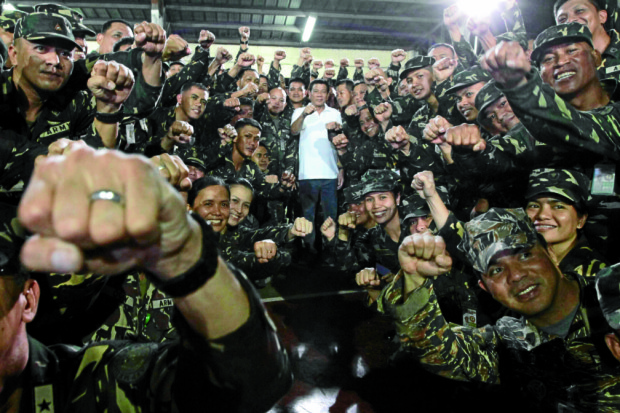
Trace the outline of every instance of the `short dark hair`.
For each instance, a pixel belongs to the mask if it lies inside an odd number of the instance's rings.
[[[259,79],[262,78],[264,78],[268,80],[268,77],[264,74],[259,74]]]
[[[294,83],[302,83],[305,89],[307,86],[306,82],[303,78],[299,77],[294,77],[296,78],[291,78],[288,83],[288,87],[290,88],[291,84]]]
[[[237,76],[237,80],[242,79],[244,75],[247,71],[251,71],[255,73],[260,76],[260,75],[257,70],[250,67],[246,67],[246,68],[241,69]]]
[[[363,81],[359,80],[358,81],[354,81],[354,86],[353,86],[354,88],[360,85],[365,85],[367,84]]]
[[[106,21],[102,26],[102,28],[101,33],[104,34],[108,31],[113,23],[120,23],[126,25],[133,33],[133,25],[127,21],[122,19],[113,19]]]
[[[187,203],[192,207],[199,193],[204,189],[211,186],[222,186],[226,189],[230,196],[230,192],[228,184],[219,176],[205,176],[193,182],[192,187],[188,193]]]
[[[430,46],[427,52],[427,55],[431,53],[432,50],[439,47],[446,47],[450,49],[453,53],[454,56],[456,56],[456,52],[454,48],[451,44],[445,43],[437,43]]]
[[[257,148],[259,147],[263,147],[265,150],[267,155],[270,156],[271,156],[271,152],[269,148],[267,147],[265,143],[261,141],[258,146]]]
[[[234,126],[237,132],[241,129],[246,126],[250,126],[254,127],[258,129],[262,132],[262,127],[260,123],[253,119],[247,118],[241,118],[236,122]]]
[[[311,82],[308,88],[309,91],[311,92],[314,86],[318,84],[325,85],[326,87],[326,91],[330,92],[329,91],[329,84],[326,80],[322,79],[315,79],[315,80]]]
[[[268,93],[269,92],[270,94],[273,90],[278,89],[282,90],[283,93],[286,98],[287,95],[286,90],[285,90],[279,85],[277,86],[269,87]]]
[[[230,187],[234,185],[240,185],[245,187],[251,191],[253,198],[254,196],[254,189],[250,181],[245,178],[239,177],[238,177],[227,178],[226,182],[228,185]]]
[[[117,41],[113,46],[113,52],[118,52],[122,46],[128,45],[132,45],[134,43],[135,39],[134,37],[130,36],[126,36]]]
[[[194,87],[198,88],[207,92],[209,92],[208,87],[201,83],[197,82],[188,82],[182,85],[180,92],[181,94],[189,90],[193,87]]]
[[[249,98],[245,98],[239,98],[240,106],[251,106],[253,109],[255,105],[255,101]]]
[[[179,65],[183,67],[185,67],[185,63],[184,63],[181,61],[173,61],[168,63],[169,68],[170,68],[175,65]]]
[[[350,79],[340,79],[336,84],[336,88],[339,86],[344,84],[349,91],[352,92],[353,92],[354,86],[354,82]]]
[[[562,5],[566,3],[571,0],[557,0],[554,4],[553,8],[553,12],[554,18],[557,13],[557,11]],[[594,5],[597,11],[597,12],[603,9],[604,9],[599,1],[600,0],[586,0],[589,2],[593,5]]]

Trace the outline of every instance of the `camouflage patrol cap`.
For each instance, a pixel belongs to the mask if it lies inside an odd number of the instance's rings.
[[[590,182],[589,178],[581,172],[564,169],[541,168],[532,171],[529,178],[528,186],[525,197],[528,201],[542,194],[555,194],[560,196],[575,204],[585,206],[589,196]]]
[[[409,219],[424,216],[430,215],[430,210],[426,201],[417,194],[415,194],[404,199],[401,202],[401,210],[404,217],[403,222]]]
[[[189,156],[191,157],[183,157],[182,159],[184,163],[188,166],[193,166],[202,170],[202,171],[206,171],[206,167],[204,161],[198,158]]]
[[[413,71],[430,66],[431,66],[435,63],[435,59],[430,56],[416,56],[407,61],[404,66],[404,70],[400,74],[400,80],[405,79],[408,74]]]
[[[56,41],[68,50],[72,50],[77,47],[81,52],[82,48],[75,41],[70,22],[64,17],[58,14],[45,12],[36,12],[22,18],[17,22],[14,35],[15,39],[22,38],[37,43],[41,43],[51,41]]]
[[[465,224],[465,231],[461,242],[457,248],[464,252],[470,263],[476,270],[483,274],[487,272],[489,264],[494,256],[503,251],[533,246],[539,239],[531,221],[522,208],[514,209],[492,208],[487,212],[473,219]]]
[[[82,23],[84,16],[79,12],[75,10],[65,6],[57,4],[49,3],[51,4],[39,4],[35,6],[35,12],[46,12],[58,14],[66,18],[71,23],[74,34],[76,33],[83,33],[90,36],[95,36],[96,32],[88,27]]]
[[[460,72],[454,75],[453,82],[453,86],[446,91],[447,94],[453,94],[460,90],[480,82],[487,82],[491,80],[490,74],[479,66],[475,65],[466,70]]]
[[[18,10],[4,10],[0,16],[0,28],[12,33],[14,30],[17,20],[28,15],[28,13]]]
[[[509,42],[518,42],[525,52],[528,48],[528,42],[525,36],[519,36],[513,32],[506,32],[496,36],[496,40],[498,44],[502,41]]]
[[[493,80],[491,80],[481,88],[476,96],[475,101],[475,106],[478,111],[478,115],[477,119],[478,123],[482,123],[486,117],[483,111],[504,95],[496,86],[496,82]]]
[[[551,46],[559,44],[586,42],[593,48],[592,34],[587,26],[572,21],[571,23],[561,24],[549,27],[537,36],[534,43],[534,49],[531,55],[531,60],[538,65],[540,64],[540,60],[546,49]]]
[[[17,220],[17,208],[11,205],[0,203],[0,276],[7,275],[14,275],[18,273],[20,268],[19,253],[25,237],[25,232]]]
[[[363,199],[365,194],[364,192],[365,184],[360,183],[344,188],[343,192],[344,194],[344,205],[352,204],[356,204],[360,203]]]
[[[399,183],[400,177],[397,173],[386,169],[380,170],[369,170],[363,175],[360,183],[363,185],[363,195],[374,192],[380,192],[393,191]]]
[[[615,264],[599,271],[596,276],[596,287],[598,299],[601,309],[606,320],[610,327],[615,330],[620,330],[620,264]]]

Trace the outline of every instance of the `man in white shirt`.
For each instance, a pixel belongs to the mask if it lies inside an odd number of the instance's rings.
[[[317,79],[310,83],[309,90],[310,105],[296,109],[292,116],[291,132],[293,136],[300,135],[299,154],[299,172],[298,176],[300,199],[305,218],[314,223],[316,205],[320,201],[325,218],[330,217],[337,219],[337,197],[336,193],[338,182],[337,152],[328,138],[327,124],[334,122],[342,124],[341,116],[339,111],[326,105],[329,87],[327,82],[322,79]],[[314,251],[314,230],[305,240],[311,251]]]

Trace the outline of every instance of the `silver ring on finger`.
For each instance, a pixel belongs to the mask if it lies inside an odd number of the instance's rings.
[[[124,200],[122,196],[116,192],[111,190],[103,189],[105,190],[99,190],[91,193],[90,198],[91,203],[100,200],[110,201],[118,204],[124,207]]]

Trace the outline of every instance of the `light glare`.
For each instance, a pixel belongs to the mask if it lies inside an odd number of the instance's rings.
[[[316,18],[312,16],[309,16],[303,33],[302,40],[303,42],[307,42],[310,38],[313,31],[314,26],[316,22]]]
[[[496,7],[497,0],[460,0],[458,4],[461,11],[471,17],[482,17],[490,15]]]
[[[13,11],[17,9],[11,4],[7,3],[3,5],[2,9],[6,11]]]

